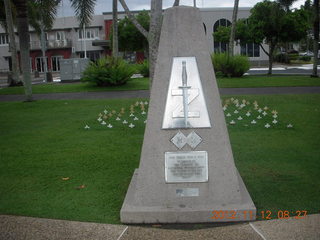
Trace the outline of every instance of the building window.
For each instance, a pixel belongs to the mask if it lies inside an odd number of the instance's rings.
[[[59,72],[60,70],[60,59],[63,59],[63,56],[53,56],[51,57],[52,65],[52,71],[55,72]]]
[[[245,55],[249,57],[260,57],[260,48],[259,44],[252,43],[248,43],[246,44],[241,44],[241,55]]]
[[[97,28],[88,28],[90,29],[85,29],[85,34],[83,37],[83,29],[80,29],[78,33],[79,40],[80,39],[99,39],[99,29]]]
[[[216,21],[213,27],[213,31],[214,33],[218,31],[218,28],[221,26],[228,27],[232,24],[231,23],[229,20],[225,19],[220,19]],[[225,52],[227,51],[228,45],[227,43],[214,41],[214,52],[221,53],[221,52]]]
[[[43,72],[45,71],[45,67],[44,62],[45,62],[43,57],[36,57],[36,70],[39,72]],[[46,56],[45,59],[46,57],[47,69],[49,69],[49,66],[48,59]]]
[[[86,53],[88,59],[89,57],[90,61],[95,62],[100,58],[100,51],[87,51]],[[80,52],[80,58],[84,58],[84,52]]]
[[[8,34],[0,34],[0,45],[8,45],[9,43],[9,38]]]
[[[61,31],[57,31],[59,32],[56,32],[56,40],[59,41],[65,40],[65,32]]]

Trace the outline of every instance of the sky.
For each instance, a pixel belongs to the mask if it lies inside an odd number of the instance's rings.
[[[234,0],[223,0],[225,1],[217,0],[196,0],[197,3],[197,7],[201,8],[224,7],[233,7],[234,3]],[[125,0],[130,10],[137,10],[150,9],[150,0]],[[95,14],[98,15],[102,14],[104,12],[112,12],[112,0],[97,0],[95,10]],[[70,0],[62,0],[62,5],[58,11],[58,16],[63,17],[69,16],[73,16],[74,12],[70,5]],[[239,0],[239,7],[252,7],[261,0]],[[163,10],[173,5],[174,0],[163,0]],[[193,0],[180,0],[180,5],[184,5],[191,6],[193,5]],[[293,8],[300,8],[300,6],[304,4],[305,0],[298,0],[293,4]],[[118,3],[119,12],[123,10],[120,3]]]

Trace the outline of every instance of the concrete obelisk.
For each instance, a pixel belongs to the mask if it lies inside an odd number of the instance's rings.
[[[151,94],[147,124],[145,132],[139,168],[135,171],[120,213],[121,221],[125,223],[184,223],[207,222],[244,221],[255,220],[256,209],[244,184],[235,166],[227,129],[221,105],[220,98],[199,10],[195,8],[181,6],[167,9],[164,15],[157,61]]]

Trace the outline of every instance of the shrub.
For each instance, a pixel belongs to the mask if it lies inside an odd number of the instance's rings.
[[[292,60],[298,60],[299,59],[299,55],[295,53],[291,54],[289,54],[289,59]]]
[[[148,60],[144,60],[141,64],[138,64],[138,69],[140,74],[144,76],[142,77],[149,77],[149,62]]]
[[[300,55],[299,60],[308,62],[311,61],[311,56],[301,56]]]
[[[90,82],[94,82],[99,86],[113,86],[122,85],[126,83],[131,77],[134,73],[134,68],[127,63],[127,62],[122,59],[108,56],[104,58],[99,59],[96,63],[91,62],[82,75],[82,81]]]
[[[290,55],[289,55],[286,53],[280,53],[276,55],[274,59],[276,62],[289,64],[291,59],[290,60]]]
[[[211,55],[213,65],[216,72],[221,72],[224,77],[241,77],[244,73],[248,71],[250,66],[248,57],[240,55],[230,56],[229,56],[225,53],[215,53]]]
[[[130,65],[134,70],[134,74],[140,74],[140,64],[136,63],[131,63]]]

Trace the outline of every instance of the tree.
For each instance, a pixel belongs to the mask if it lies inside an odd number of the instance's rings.
[[[32,93],[31,78],[30,70],[29,51],[30,53],[29,45],[29,41],[30,37],[29,32],[29,25],[28,10],[27,3],[30,1],[24,0],[12,0],[15,6],[17,11],[17,26],[20,42],[19,40],[21,60],[21,65],[23,76],[23,81],[25,89],[26,101],[33,101]],[[78,19],[81,27],[86,25],[90,23],[92,16],[94,12],[94,8],[96,0],[70,0],[73,8],[75,9],[75,12]]]
[[[289,12],[290,10],[290,6],[292,6],[293,2],[297,1],[295,0],[278,0],[278,1],[283,8],[284,8],[286,12]]]
[[[117,5],[118,1],[117,0],[113,0],[113,9],[112,13],[113,17],[113,33],[112,50],[112,54],[114,57],[118,57],[118,23],[117,10],[118,12]]]
[[[14,5],[15,4],[17,12],[17,26],[20,42],[19,40],[20,50],[21,62],[21,66],[23,77],[23,81],[25,90],[26,100],[27,102],[33,100],[32,93],[31,81],[30,64],[29,57],[30,59],[29,50],[29,41],[30,37],[29,34],[29,30],[27,4],[27,0],[13,0]]]
[[[9,51],[11,52],[12,72],[12,76],[9,83],[9,86],[15,86],[20,84],[20,80],[19,76],[20,74],[18,62],[18,58],[16,44],[15,35],[13,25],[13,18],[12,14],[13,10],[11,1],[9,0],[3,0],[6,18],[6,29],[9,35]]]
[[[141,34],[135,26],[129,19],[128,17],[123,18],[125,19],[120,20],[118,25],[119,31],[119,49],[124,52],[129,51],[139,51],[144,50],[148,52],[148,42],[146,38]],[[139,23],[144,29],[149,30],[150,21],[150,17],[147,11],[141,11],[136,17],[136,18]],[[113,36],[113,31],[112,34]]]
[[[41,47],[43,63],[44,63],[45,82],[47,82],[47,73],[48,71],[47,66],[46,51],[47,49],[45,35],[45,31],[51,30],[56,16],[57,10],[60,0],[36,0],[28,2],[29,22],[31,26],[35,29],[40,38]]]
[[[173,6],[174,7],[175,6],[179,6],[180,0],[175,0]]]
[[[272,70],[273,58],[274,52],[278,44],[288,42],[298,41],[303,38],[306,34],[307,29],[307,25],[306,20],[303,14],[299,10],[286,12],[279,3],[266,0],[256,4],[251,10],[251,14],[248,20],[248,24],[250,36],[252,42],[261,44],[265,41],[269,46],[269,53],[262,48],[269,57],[269,67],[268,74],[272,74]]]
[[[314,15],[313,30],[314,40],[313,47],[314,57],[313,68],[312,77],[318,77],[317,67],[318,63],[319,42],[319,0],[314,0],[313,9],[314,7]]]
[[[233,56],[234,54],[234,45],[235,37],[236,25],[238,9],[239,4],[239,0],[234,0],[234,4],[232,20],[231,31],[229,42],[229,55]]]
[[[269,69],[268,74],[272,74],[273,56],[276,49],[281,43],[284,43],[298,41],[304,37],[308,28],[307,18],[303,10],[298,10],[286,12],[280,5],[278,2],[264,1],[256,4],[251,10],[251,14],[247,20],[240,19],[236,24],[235,39],[242,44],[249,43],[254,43],[259,44],[261,48],[269,57]],[[216,33],[214,33],[214,37],[219,41],[226,41],[230,35],[230,28],[220,27]],[[269,51],[266,51],[263,46],[264,41],[269,45]]]
[[[151,0],[150,23],[150,28],[148,32],[137,20],[130,11],[127,5],[126,4],[125,0],[119,0],[127,15],[130,20],[141,33],[142,35],[148,39],[149,48],[149,52],[150,74],[150,83],[152,86],[152,80],[154,72],[155,64],[157,56],[158,47],[159,43],[161,27],[162,19],[162,0]]]
[[[86,58],[86,52],[85,33],[85,29],[90,23],[92,19],[92,15],[94,14],[94,8],[96,1],[97,0],[70,0],[71,4],[75,11],[75,13],[79,23],[79,32],[81,28],[83,32],[84,53],[84,58]]]

